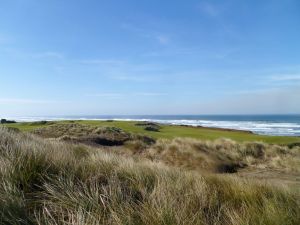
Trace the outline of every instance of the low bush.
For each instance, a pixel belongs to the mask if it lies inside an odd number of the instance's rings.
[[[143,126],[146,131],[150,131],[159,132],[160,128],[161,130],[161,125],[160,127],[157,123],[149,122],[141,122],[134,124],[137,126]]]
[[[156,126],[150,125],[152,126],[149,125],[144,128],[146,131],[150,131],[159,132],[160,128]]]

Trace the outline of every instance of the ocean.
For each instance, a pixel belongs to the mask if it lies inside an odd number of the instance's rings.
[[[8,118],[10,119],[14,119],[18,121],[29,121],[52,120],[104,120],[111,119],[116,120],[137,121],[135,120],[144,121],[151,121],[164,124],[183,125],[198,126],[218,128],[225,128],[251,131],[258,134],[280,136],[300,136],[300,115],[129,115],[100,115],[87,116],[52,116],[30,117],[20,117]]]

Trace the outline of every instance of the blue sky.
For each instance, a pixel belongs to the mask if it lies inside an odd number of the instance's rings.
[[[161,1],[157,0],[75,0],[1,0],[0,5],[0,115],[8,116],[126,114],[250,114],[277,113],[300,113],[300,1],[296,0],[230,0],[226,1],[174,0]]]

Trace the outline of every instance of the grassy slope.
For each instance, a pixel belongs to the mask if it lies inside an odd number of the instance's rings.
[[[84,121],[77,121],[77,123],[99,126],[111,126],[118,127],[124,130],[129,132],[145,134],[151,136],[155,138],[162,138],[171,139],[177,137],[187,137],[205,140],[214,140],[220,138],[229,138],[233,140],[240,141],[260,141],[268,143],[281,144],[286,144],[296,142],[300,142],[300,137],[271,136],[257,135],[243,132],[235,131],[227,131],[215,129],[203,128],[199,128],[178,126],[162,125],[162,129],[158,132],[154,132],[146,131],[140,126],[135,126],[136,122],[120,121],[106,122],[108,121],[90,121],[86,120]],[[30,123],[19,123],[15,124],[10,124],[6,126],[18,128],[23,131],[30,131],[40,127],[46,126],[48,125],[34,125]],[[66,123],[66,121],[61,121],[60,123]]]
[[[254,224],[268,225],[297,224],[300,218],[300,212],[299,197],[287,189],[281,189],[264,184],[225,175],[213,176],[204,175],[194,172],[189,172],[141,160],[133,160],[112,154],[106,154],[101,150],[44,139],[21,133],[10,132],[0,127],[0,224],[45,224],[93,225],[108,224],[171,225],[181,224],[218,225],[225,224],[229,225]]]

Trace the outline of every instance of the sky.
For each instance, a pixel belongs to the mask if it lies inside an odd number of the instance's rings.
[[[279,114],[300,113],[300,0],[229,0],[225,1],[177,0],[63,0],[0,0],[0,116],[108,115],[208,114]]]

